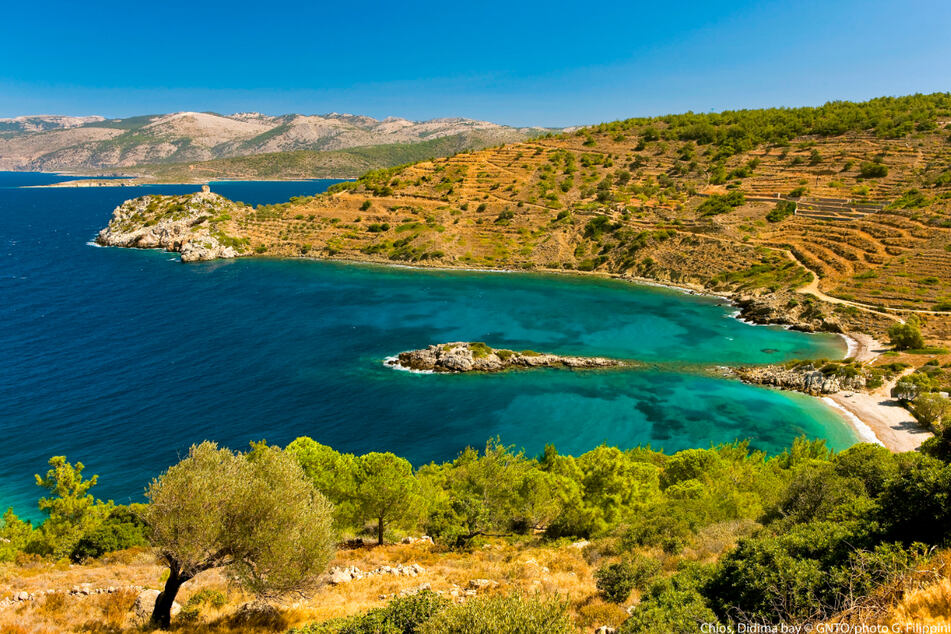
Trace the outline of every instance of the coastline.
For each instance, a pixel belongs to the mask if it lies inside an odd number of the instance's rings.
[[[66,180],[54,183],[38,185],[24,185],[20,188],[88,188],[113,187],[117,188],[150,186],[151,185],[174,186],[200,186],[212,183],[244,182],[306,182],[318,180],[336,180],[341,181],[352,180],[353,177],[338,177],[288,178],[258,179],[254,178],[209,178],[211,179],[182,181],[174,180],[170,181],[151,179],[147,177],[138,175],[130,175],[119,177],[87,177],[80,175],[63,175],[69,177],[77,177],[72,180]]]
[[[906,410],[885,397],[880,403],[866,394],[842,397],[840,393],[822,399],[825,406],[834,409],[841,418],[864,442],[876,442],[895,452],[914,450],[931,434],[920,427]],[[587,272],[539,267],[527,270],[509,268],[397,263],[369,258],[325,257],[288,258],[421,270],[545,274],[583,278],[610,279],[641,286],[660,288],[682,293],[726,301],[738,309],[736,292],[714,291],[692,285],[663,282],[643,277],[591,271]],[[873,360],[884,350],[884,346],[869,335],[862,333],[840,333],[845,349],[843,359],[850,358],[863,363]],[[739,311],[731,316],[750,325],[770,325],[794,328],[795,324],[762,323],[741,317]]]
[[[881,395],[852,392],[839,392],[821,398],[830,406],[838,410],[862,439],[869,438],[869,432],[875,438],[877,443],[896,453],[917,450],[923,442],[933,436],[931,432],[920,426],[915,418],[895,400]]]
[[[934,435],[919,424],[913,415],[896,400],[889,397],[887,386],[872,393],[844,391],[820,397],[826,404],[838,410],[863,440],[879,444],[894,452],[915,451],[924,441]],[[884,345],[869,335],[862,333],[843,334],[850,347],[848,356],[861,363],[871,362],[887,349]]]

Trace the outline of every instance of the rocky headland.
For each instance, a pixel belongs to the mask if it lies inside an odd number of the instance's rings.
[[[133,248],[158,248],[180,253],[183,262],[240,257],[251,253],[247,238],[230,237],[226,232],[231,221],[232,212],[238,208],[237,204],[209,191],[204,191],[182,196],[146,196],[128,200],[115,208],[108,226],[99,232],[95,242],[100,245]]]
[[[540,353],[528,350],[519,352],[505,349],[494,349],[481,342],[453,342],[437,345],[431,345],[424,349],[402,352],[398,356],[386,360],[387,365],[410,370],[446,373],[481,372],[499,372],[512,369],[523,369],[549,367],[580,369],[631,367],[630,362],[602,357],[565,356]]]

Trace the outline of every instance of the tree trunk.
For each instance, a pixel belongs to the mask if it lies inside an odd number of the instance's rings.
[[[181,585],[191,578],[181,574],[178,565],[174,564],[169,566],[169,576],[167,580],[163,591],[157,596],[153,612],[150,621],[152,625],[165,629],[170,626],[171,616],[171,609]]]
[[[378,527],[377,531],[378,535],[378,545],[383,545],[384,541],[384,521],[382,516],[378,520]]]

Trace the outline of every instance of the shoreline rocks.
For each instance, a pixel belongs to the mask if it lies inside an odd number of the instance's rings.
[[[180,253],[182,262],[235,258],[251,254],[246,241],[229,238],[220,225],[230,220],[229,212],[236,204],[208,190],[196,193],[182,196],[146,196],[125,201],[115,209],[107,227],[100,231],[95,240],[98,245],[131,248],[161,248],[167,251]]]
[[[739,310],[738,319],[761,325],[782,325],[804,332],[819,332],[842,333],[844,329],[842,325],[834,315],[826,315],[818,301],[786,291],[753,296],[737,294],[731,296],[730,301]]]
[[[772,386],[782,389],[801,392],[815,396],[820,395],[832,394],[842,391],[864,391],[866,387],[866,377],[861,374],[850,376],[824,372],[809,362],[794,367],[778,366],[741,367],[733,370],[734,374],[745,382],[760,385]]]
[[[627,367],[632,365],[628,362],[602,357],[564,356],[538,353],[533,351],[515,351],[504,349],[494,349],[481,342],[453,342],[437,345],[431,345],[427,348],[404,352],[395,357],[386,360],[387,365],[415,371],[446,373],[485,372],[489,373],[515,369],[523,369],[547,367],[555,367],[575,369],[589,369]]]

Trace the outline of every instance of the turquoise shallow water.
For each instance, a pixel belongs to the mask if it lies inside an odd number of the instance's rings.
[[[503,273],[437,271],[309,261],[245,260],[184,264],[168,253],[97,248],[86,245],[121,200],[139,194],[193,191],[192,187],[21,189],[14,185],[55,181],[50,175],[0,174],[0,324],[0,347],[5,353],[0,374],[0,504],[33,516],[38,490],[32,480],[50,455],[64,454],[101,476],[97,495],[123,501],[138,500],[147,481],[171,463],[194,442],[209,438],[237,449],[258,438],[283,444],[302,434],[347,451],[389,450],[419,462],[448,459],[467,444],[480,445],[495,435],[534,454],[552,442],[563,452],[578,453],[604,442],[625,447],[646,444],[672,451],[742,438],[767,451],[779,451],[799,435],[825,438],[838,449],[856,442],[854,434],[837,413],[809,397],[757,388],[697,371],[720,364],[773,362],[796,357],[843,356],[841,339],[748,325],[731,318],[732,309],[713,299],[613,281]],[[481,340],[498,347],[630,358],[656,364],[636,371],[587,372],[545,371],[489,376],[418,375],[383,367],[382,359],[403,350],[451,340]],[[221,194],[252,203],[273,202],[325,189],[327,182],[215,184]]]

